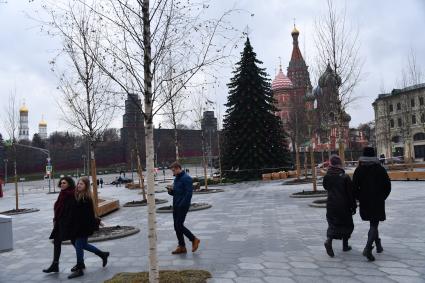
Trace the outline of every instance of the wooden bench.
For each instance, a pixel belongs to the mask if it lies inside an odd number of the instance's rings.
[[[120,200],[114,199],[99,199],[98,208],[98,216],[100,216],[100,217],[108,214],[120,208],[119,201]]]

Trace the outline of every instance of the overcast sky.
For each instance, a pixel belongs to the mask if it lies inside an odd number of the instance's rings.
[[[361,45],[361,55],[365,62],[363,70],[363,79],[356,89],[354,95],[361,98],[347,110],[352,117],[351,126],[356,126],[360,123],[371,121],[374,117],[371,104],[382,88],[389,91],[399,85],[401,69],[404,65],[410,49],[414,49],[419,63],[425,73],[425,0],[377,0],[373,1],[361,0],[345,1],[335,0],[336,5],[343,5],[347,2],[347,21],[358,27]],[[57,81],[50,69],[48,62],[52,59],[60,45],[54,38],[47,37],[27,15],[33,13],[36,4],[29,4],[27,0],[8,0],[8,4],[0,4],[0,113],[4,112],[4,105],[11,91],[16,90],[19,106],[24,100],[29,110],[30,137],[38,130],[38,124],[43,114],[47,121],[49,133],[56,130],[67,130],[68,126],[61,120],[61,113],[57,106],[60,94],[56,89]],[[279,64],[278,56],[282,58],[282,64],[286,72],[292,49],[292,39],[290,34],[294,19],[300,32],[300,47],[308,65],[314,64],[314,20],[325,12],[325,0],[266,0],[262,1],[252,0],[241,0],[234,2],[226,0],[211,0],[214,12],[225,10],[233,6],[249,11],[235,16],[232,20],[234,25],[242,29],[248,24],[250,33],[250,40],[259,58],[263,63],[272,79]],[[222,80],[220,89],[208,94],[211,99],[223,105],[226,101],[227,89],[225,85],[229,79],[231,69],[224,69],[220,77]],[[121,128],[123,122],[119,112],[111,127]],[[0,124],[0,132],[5,136],[3,123]],[[312,80],[314,86],[318,83]]]

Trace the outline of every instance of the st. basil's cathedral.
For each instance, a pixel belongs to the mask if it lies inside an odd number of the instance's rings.
[[[311,142],[314,151],[334,151],[338,149],[338,130],[337,111],[340,109],[339,104],[338,88],[341,83],[341,79],[332,69],[328,64],[326,71],[319,77],[318,86],[313,90],[310,79],[309,70],[300,50],[298,38],[300,33],[294,24],[294,28],[291,33],[293,40],[293,49],[286,76],[284,73],[281,64],[275,78],[272,82],[272,92],[276,101],[276,105],[279,111],[275,114],[281,118],[284,128],[291,138],[291,144],[290,148],[295,149],[294,140],[294,129],[300,127],[309,127],[306,119],[303,124],[296,124],[297,116],[293,114],[302,112],[307,113],[314,122],[314,130],[310,129],[310,139],[306,139],[297,146],[305,150]],[[343,141],[347,148],[349,144],[349,124],[351,117],[344,111],[342,115],[342,126],[341,128]],[[300,107],[304,109],[295,109]]]

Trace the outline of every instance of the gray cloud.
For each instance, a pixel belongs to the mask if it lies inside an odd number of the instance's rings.
[[[352,117],[351,125],[355,126],[362,122],[373,120],[373,110],[371,104],[384,85],[387,91],[397,87],[402,67],[411,47],[416,51],[418,62],[425,72],[425,38],[422,33],[425,28],[425,4],[422,0],[392,1],[379,0],[375,1],[358,0],[354,1],[335,1],[336,5],[348,4],[347,20],[358,26],[361,43],[361,53],[365,61],[362,83],[356,88],[354,95],[361,98],[348,111]],[[61,114],[56,103],[60,97],[56,87],[56,77],[50,72],[48,63],[60,46],[56,39],[51,38],[40,32],[35,23],[24,14],[33,14],[36,4],[30,4],[26,1],[9,0],[9,4],[0,4],[0,98],[3,103],[15,85],[20,103],[24,98],[30,110],[30,129],[31,135],[37,131],[37,125],[43,113],[47,121],[49,132],[67,129],[67,125],[60,121]],[[282,65],[286,70],[292,50],[292,39],[290,35],[294,17],[300,31],[301,49],[308,65],[313,66],[315,53],[314,40],[314,20],[325,11],[325,0],[306,0],[302,1],[292,0],[271,0],[263,1],[247,0],[234,2],[214,0],[211,4],[212,9],[211,14],[216,14],[228,8],[235,7],[248,11],[240,13],[232,18],[232,23],[241,30],[249,26],[251,41],[259,58],[263,63],[272,79],[279,64],[278,56],[282,58]],[[222,104],[226,103],[227,89],[225,85],[230,79],[231,66],[220,71],[221,84],[219,89],[209,90],[210,97]],[[111,125],[115,127],[121,127],[120,113]],[[0,132],[4,134],[3,125],[0,125]],[[316,84],[312,77],[312,85]]]

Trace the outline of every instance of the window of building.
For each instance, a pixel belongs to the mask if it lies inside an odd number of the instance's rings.
[[[397,121],[398,123],[398,127],[402,127],[402,119],[400,118],[399,117]]]
[[[413,136],[413,140],[416,141],[425,140],[425,133],[417,133]]]
[[[391,103],[389,106],[389,111],[392,112],[393,112],[393,106]]]
[[[390,121],[390,127],[393,128],[394,128],[394,121],[392,118]]]
[[[399,103],[397,103],[397,110],[401,110],[401,104]]]
[[[412,115],[412,124],[416,124],[416,115]]]
[[[420,106],[423,106],[424,104],[424,97],[419,97],[419,102]]]
[[[399,136],[395,136],[390,140],[394,143],[400,143],[401,141],[401,137]]]
[[[422,113],[421,116],[421,123],[425,123],[425,113]]]
[[[415,107],[415,99],[413,99],[415,98],[411,99],[411,107]]]

